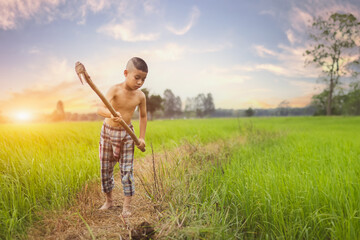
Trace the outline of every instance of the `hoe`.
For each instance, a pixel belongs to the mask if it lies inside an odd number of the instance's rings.
[[[109,110],[113,116],[118,117],[118,115],[113,107],[104,96],[92,81],[85,68],[83,64],[79,62],[76,62],[75,66],[75,70],[82,84],[83,84],[83,80],[87,82],[90,86],[100,98],[105,105]],[[121,119],[120,123],[122,126],[131,137],[134,141],[137,147],[140,143],[138,139],[134,133],[129,127],[124,120]],[[141,149],[139,149],[143,152],[145,152],[145,148]]]

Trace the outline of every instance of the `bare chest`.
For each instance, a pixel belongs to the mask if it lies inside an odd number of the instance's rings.
[[[128,111],[133,112],[138,105],[140,104],[140,100],[139,96],[135,93],[128,93],[124,91],[118,91],[115,95],[112,101],[112,103],[113,107],[117,110]]]

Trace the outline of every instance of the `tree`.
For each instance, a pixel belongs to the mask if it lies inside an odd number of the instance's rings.
[[[350,90],[347,95],[344,96],[344,100],[343,113],[349,115],[360,115],[360,82],[355,82],[350,85]]]
[[[312,99],[311,106],[315,107],[315,111],[314,115],[326,115],[327,111],[327,106],[328,102],[327,100],[329,95],[328,90],[329,89],[325,89],[324,91],[319,94],[313,96]],[[342,112],[342,107],[344,99],[344,95],[339,93],[333,96],[331,107],[331,111],[332,115],[340,115]]]
[[[175,110],[174,108],[175,112],[175,115],[180,115],[182,112],[182,102],[180,97],[178,95],[175,99]]]
[[[213,98],[211,93],[209,93],[206,95],[202,93],[196,96],[193,101],[194,109],[198,117],[202,117],[210,115],[213,111],[214,113],[215,107],[213,102]]]
[[[254,111],[250,106],[245,112],[245,114],[248,118],[249,117],[253,116],[255,112]]]
[[[204,94],[202,93],[200,94],[198,94],[195,98],[195,106],[196,116],[201,117],[201,118],[205,116],[205,104],[206,98]]]
[[[306,63],[310,63],[314,64],[322,69],[322,72],[325,76],[324,80],[327,85],[326,114],[331,116],[332,112],[332,108],[334,93],[334,89],[341,84],[340,77],[344,76],[355,75],[351,73],[355,70],[350,67],[354,62],[354,54],[359,55],[355,49],[359,47],[355,41],[359,34],[359,28],[360,24],[352,14],[347,14],[333,13],[326,21],[320,17],[314,20],[310,37],[313,41],[313,43],[310,50],[306,50],[305,54],[310,58],[306,60]]]
[[[146,99],[146,103],[149,99],[149,93],[150,93],[148,89],[147,88],[144,88],[140,90],[145,94]]]
[[[160,95],[151,95],[148,102],[147,103],[147,110],[150,114],[150,119],[153,120],[154,113],[158,110],[161,110],[163,108],[162,104],[163,100]]]
[[[289,101],[285,100],[284,100],[278,105],[277,109],[277,113],[281,116],[285,116],[289,115],[290,104]]]
[[[150,113],[150,120],[153,120],[154,113],[158,110],[160,110],[163,108],[162,104],[163,100],[160,95],[152,95],[150,96],[149,90],[146,88],[145,88],[141,90],[145,94],[146,100],[146,104],[147,112]]]
[[[57,102],[56,109],[52,114],[52,120],[55,121],[61,121],[65,120],[65,116],[64,105],[62,101],[60,100]]]
[[[164,109],[164,113],[166,117],[172,117],[176,115],[181,113],[181,108],[182,104],[181,99],[179,96],[177,98],[170,89],[166,89],[164,92],[164,100],[163,105]]]
[[[184,111],[187,112],[191,112],[195,111],[196,107],[195,98],[187,98],[185,102],[185,107]]]
[[[213,98],[211,93],[208,93],[206,98],[205,99],[204,105],[205,111],[205,115],[209,115],[214,112],[215,108],[215,106],[213,102]]]
[[[186,98],[185,104],[184,113],[186,117],[195,117],[196,105],[195,98],[188,98],[190,97]]]

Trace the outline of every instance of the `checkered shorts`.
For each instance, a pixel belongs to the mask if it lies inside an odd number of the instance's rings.
[[[119,127],[113,127],[109,125],[104,122],[101,131],[101,135],[99,145],[99,153],[101,168],[101,181],[102,191],[106,193],[110,192],[114,187],[114,182],[113,173],[114,167],[118,161],[119,162],[121,174],[121,180],[125,197],[126,196],[133,196],[135,192],[135,189],[133,173],[134,146],[134,142],[131,138],[129,134],[123,128]],[[129,127],[133,130],[133,127],[130,123]]]

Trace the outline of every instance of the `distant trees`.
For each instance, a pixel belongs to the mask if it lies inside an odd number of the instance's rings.
[[[166,89],[164,92],[164,96],[163,103],[164,113],[165,117],[173,117],[177,115],[181,114],[182,110],[182,104],[181,99],[179,96],[175,96],[173,92],[169,89]]]
[[[350,85],[350,90],[347,94],[343,96],[343,100],[342,113],[348,115],[360,115],[360,82],[355,82],[351,84]]]
[[[354,82],[349,85],[349,88],[346,93],[342,90],[340,90],[334,95],[331,107],[331,111],[333,115],[360,115],[360,82]],[[316,111],[315,110],[315,115],[325,115],[327,111],[327,107],[328,91],[326,88],[324,91],[319,94],[313,96],[311,105],[315,107]]]
[[[246,110],[245,111],[245,115],[248,117],[252,117],[254,115],[255,111],[250,107]]]
[[[152,120],[156,117],[172,118],[183,117],[211,117],[215,112],[215,107],[213,97],[211,93],[206,94],[202,93],[193,98],[189,98],[186,100],[184,112],[182,106],[182,101],[180,97],[175,95],[170,89],[166,89],[163,94],[163,97],[160,95],[150,93],[149,89],[144,88],[141,91],[145,94],[147,111],[149,116],[149,120]],[[94,121],[104,119],[95,113],[82,113],[84,114],[77,113],[65,112],[64,102],[58,100],[55,111],[50,114],[47,114],[43,116],[44,121]],[[220,116],[227,116],[228,114],[227,109],[223,112],[219,112]],[[139,117],[139,113],[135,111],[133,118],[135,119]],[[0,122],[1,120],[1,114],[0,116]]]
[[[326,21],[320,17],[314,20],[311,31],[310,36],[313,42],[312,47],[304,53],[309,57],[306,61],[306,63],[311,63],[321,68],[324,76],[323,80],[327,83],[327,88],[320,94],[314,97],[314,103],[318,106],[322,106],[326,102],[326,115],[332,115],[336,109],[334,92],[337,86],[341,85],[340,77],[358,76],[359,71],[357,70],[360,61],[359,44],[356,40],[360,37],[360,22],[351,14],[347,14],[333,13]]]
[[[203,101],[204,107],[204,114],[208,116],[212,113],[214,112],[215,108],[214,101],[213,103],[213,98],[211,93],[208,93],[206,97],[204,103]]]
[[[53,112],[51,117],[52,121],[61,121],[65,120],[65,116],[64,105],[62,101],[60,99],[57,103],[55,111]]]
[[[160,95],[151,95],[150,97],[149,90],[145,88],[141,90],[144,92],[144,93],[146,97],[146,104],[147,112],[150,113],[150,120],[153,120],[154,114],[157,110],[159,110],[163,109],[163,108],[162,104],[163,100]]]
[[[187,98],[185,106],[185,111],[189,116],[191,112],[192,113],[195,113],[197,117],[201,117],[210,116],[215,110],[215,106],[213,100],[212,94],[210,92],[206,95],[202,93],[195,96],[197,97],[191,98]]]
[[[147,105],[147,110],[150,115],[150,119],[153,119],[154,113],[158,111],[157,115],[162,116],[166,118],[170,118],[183,116],[190,117],[201,117],[210,116],[215,111],[215,107],[213,98],[211,93],[203,94],[205,93],[200,93],[195,97],[186,99],[184,111],[183,112],[182,105],[182,101],[180,97],[175,95],[169,88],[164,91],[163,98],[159,95],[150,95],[149,90],[145,88],[146,89],[142,89],[146,97]]]
[[[282,116],[288,116],[290,107],[290,105],[289,101],[285,100],[281,101],[277,108],[277,115]]]

